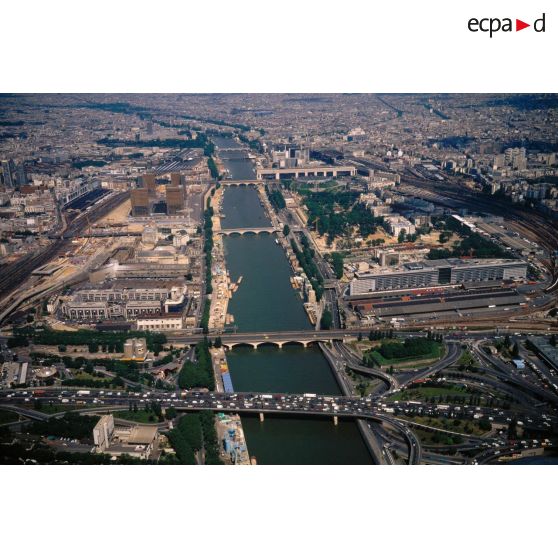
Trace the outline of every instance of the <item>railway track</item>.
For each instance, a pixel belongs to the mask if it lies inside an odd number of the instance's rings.
[[[71,238],[76,237],[88,227],[90,223],[101,218],[109,212],[116,206],[124,202],[129,195],[127,191],[114,196],[88,213],[79,214],[70,222],[60,238],[53,240],[50,244],[39,251],[24,257],[4,268],[0,274],[0,298],[4,298],[22,284],[34,270],[46,264],[55,257],[58,253],[65,252],[71,244]]]

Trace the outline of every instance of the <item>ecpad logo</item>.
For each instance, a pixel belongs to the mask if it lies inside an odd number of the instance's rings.
[[[514,32],[512,20],[511,18],[484,18],[480,19],[476,18],[471,18],[468,22],[468,29],[472,32],[488,32],[491,39],[493,34],[500,31],[503,32]],[[543,13],[541,17],[535,20],[532,27],[536,33],[545,32],[545,13]],[[531,24],[525,22],[519,19],[515,19],[515,32],[531,27]]]

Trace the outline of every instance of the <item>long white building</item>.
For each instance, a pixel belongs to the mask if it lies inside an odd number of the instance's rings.
[[[350,284],[350,296],[372,292],[466,283],[501,280],[521,280],[526,278],[528,263],[520,260],[498,260],[494,259],[486,260],[467,260],[456,258],[426,261],[405,264],[399,268],[380,269],[376,272],[356,273],[356,277]]]

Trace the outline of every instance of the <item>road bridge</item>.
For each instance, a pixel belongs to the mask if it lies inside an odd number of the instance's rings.
[[[250,345],[255,348],[263,344],[268,344],[280,347],[289,343],[300,344],[306,347],[309,343],[318,343],[321,341],[330,341],[337,340],[341,341],[354,339],[358,336],[358,332],[344,329],[337,330],[312,330],[265,332],[225,333],[219,335],[224,346],[230,349],[238,345]],[[218,337],[215,334],[207,336],[203,334],[187,334],[168,332],[167,335],[169,341],[183,343],[193,345],[207,338],[213,341]]]
[[[259,179],[253,178],[255,179],[233,179],[223,180],[219,181],[219,184],[224,187],[228,186],[231,187],[244,187],[248,186],[253,187],[257,187],[258,185],[262,185],[266,182]]]
[[[379,378],[388,384],[390,391],[397,389],[400,387],[399,381],[392,375],[378,368],[373,368],[362,365],[357,359],[357,357],[346,347],[342,343],[334,342],[334,348],[346,362],[347,367],[362,374],[363,374]]]
[[[114,395],[102,394],[96,390],[87,390],[91,393],[78,397],[82,404],[95,406],[95,408],[86,407],[73,409],[80,413],[96,414],[127,407],[131,401],[146,403],[162,403],[166,407],[172,407],[179,411],[189,412],[204,410],[259,415],[261,420],[268,414],[281,415],[324,417],[332,417],[335,425],[339,418],[373,421],[388,424],[404,438],[409,448],[409,464],[419,464],[421,459],[420,443],[414,434],[406,425],[395,418],[376,410],[373,401],[369,398],[338,396],[325,396],[310,394],[272,394],[193,392],[186,393],[181,398],[161,400],[165,392],[151,394],[140,398],[131,394]],[[23,393],[11,399],[0,395],[0,408],[5,408],[37,420],[45,420],[46,415],[50,418],[55,416],[17,405],[25,397]],[[35,397],[34,400],[52,401],[52,395],[47,395],[50,390],[44,389],[45,394]],[[75,396],[64,403],[60,400],[55,400],[58,405],[67,405],[73,408],[76,404]],[[58,417],[64,413],[56,413]]]
[[[230,228],[216,229],[214,234],[220,234],[226,236],[234,235],[255,234],[265,233],[268,234],[273,234],[279,232],[279,229],[276,227],[271,226],[267,227],[254,227],[234,228]]]

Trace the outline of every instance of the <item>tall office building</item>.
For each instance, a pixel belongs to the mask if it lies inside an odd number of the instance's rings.
[[[132,216],[147,216],[150,214],[149,205],[149,192],[147,188],[139,188],[131,191],[131,196]]]
[[[108,448],[114,432],[114,419],[112,415],[104,415],[97,423],[93,430],[93,439],[97,451],[102,452]]]
[[[172,215],[184,209],[184,192],[181,186],[166,185],[166,196],[167,214]]]
[[[176,187],[180,186],[181,182],[181,177],[180,173],[171,173],[171,186]]]
[[[155,197],[156,187],[156,175],[152,173],[148,173],[141,176],[139,180],[139,184],[141,188],[147,189],[149,193],[149,197],[151,198]]]
[[[21,162],[21,163],[17,165],[15,179],[17,186],[24,186],[28,183],[26,182],[28,181],[24,162]]]
[[[2,182],[4,186],[8,188],[12,188],[15,186],[14,181],[13,174],[15,169],[13,160],[5,160],[1,162],[2,178]]]

